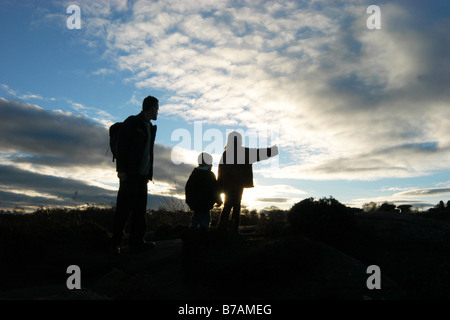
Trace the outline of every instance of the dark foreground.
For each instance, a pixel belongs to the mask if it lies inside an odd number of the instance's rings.
[[[450,299],[450,226],[448,222],[414,216],[388,213],[356,214],[357,227],[345,242],[335,245],[307,238],[290,231],[288,227],[275,236],[264,234],[256,227],[242,227],[239,236],[212,230],[206,234],[191,234],[183,231],[182,236],[174,239],[158,240],[156,249],[138,254],[127,253],[125,248],[121,254],[113,255],[103,250],[107,234],[92,236],[93,232],[86,232],[92,239],[77,245],[64,245],[64,238],[73,241],[65,229],[59,237],[46,240],[47,246],[28,244],[34,249],[31,253],[21,241],[21,247],[14,247],[14,241],[2,247],[0,299],[113,299],[214,300],[308,300],[312,299],[385,300],[414,299]],[[71,275],[66,272],[69,265],[78,265],[81,271],[81,289],[68,290],[66,282]],[[366,271],[369,265],[379,266],[381,273],[381,289],[368,289],[367,281],[371,274]],[[148,234],[150,240],[154,234]]]

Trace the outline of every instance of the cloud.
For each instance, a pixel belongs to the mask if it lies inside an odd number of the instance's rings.
[[[22,208],[27,211],[35,210],[38,207],[70,207],[90,205],[96,205],[111,206],[115,205],[116,200],[117,190],[106,189],[89,184],[90,182],[36,173],[9,166],[0,165],[0,208],[7,209]],[[166,195],[148,194],[148,207],[151,209],[157,209],[165,204],[170,195]]]
[[[97,75],[102,76],[114,73],[114,70],[105,68],[101,68],[96,71],[92,72],[93,75]]]
[[[107,128],[103,125],[80,115],[68,112],[54,111],[49,111],[38,106],[0,98],[0,112],[2,116],[0,120],[0,189],[12,195],[22,191],[24,199],[41,202],[45,198],[48,204],[65,203],[70,199],[74,192],[78,190],[79,198],[83,195],[85,202],[106,203],[111,203],[117,189],[118,180],[116,176],[115,167],[108,152],[109,142],[109,136]],[[187,164],[175,165],[171,159],[172,148],[156,143],[155,148],[154,173],[154,181],[158,184],[155,188],[149,187],[150,191],[165,196],[175,196],[169,187],[175,183],[183,186],[194,166]],[[1,199],[4,204],[8,199]]]
[[[289,201],[291,199],[283,198],[273,198],[267,197],[269,198],[257,198],[254,200],[261,202],[278,203],[285,203]]]
[[[283,209],[289,209],[294,204],[299,201],[303,199],[307,196],[307,192],[292,186],[283,184],[265,185],[261,185],[257,179],[255,179],[255,188],[245,189],[243,196],[243,203],[251,203],[252,208],[257,209],[262,209],[269,206],[271,204],[275,204]]]
[[[337,2],[321,1],[194,1],[95,1],[78,1],[82,11],[83,26],[81,31],[86,42],[101,51],[109,69],[98,69],[96,73],[106,78],[110,70],[123,71],[126,83],[133,82],[137,90],[149,89],[166,91],[164,112],[191,122],[201,120],[209,124],[258,129],[274,126],[279,127],[280,168],[269,173],[271,177],[297,179],[326,179],[367,180],[396,177],[415,177],[429,174],[447,167],[450,162],[450,111],[449,36],[449,4],[445,2],[401,1],[381,4],[382,30],[368,30],[366,26],[368,1]],[[89,168],[101,166],[113,169],[104,156],[107,147],[106,122],[103,126],[72,114],[44,112],[28,104],[27,113],[39,120],[34,123],[27,117],[1,120],[8,137],[2,140],[3,153],[8,153],[8,159],[19,164],[37,165],[52,164],[56,168]],[[190,168],[174,166],[170,160],[170,148],[157,144],[157,153],[160,179],[165,182],[183,179]],[[84,144],[79,138],[82,130],[93,139]],[[13,128],[11,124],[23,122],[30,126]],[[16,104],[17,114],[26,107]],[[57,17],[64,24],[67,15]],[[65,0],[60,6],[72,4]],[[7,113],[15,114],[10,107]],[[74,156],[65,160],[67,154]]]
[[[395,196],[419,197],[424,196],[430,196],[439,195],[450,194],[450,187],[446,187],[448,188],[435,188],[417,189],[405,191],[396,194]]]
[[[72,198],[75,191],[78,191],[78,195],[83,195],[87,202],[97,202],[103,198],[110,201],[115,196],[115,192],[87,184],[87,182],[71,179],[62,178],[50,175],[35,173],[10,166],[0,165],[0,173],[2,185],[7,187],[12,190],[25,190],[29,189],[34,190],[38,193],[43,194],[53,195],[60,200],[64,200]]]
[[[173,93],[165,108],[166,112],[190,121],[199,120],[217,124],[259,128],[272,124],[280,125],[280,146],[298,162],[286,165],[286,169],[304,170],[307,163],[311,177],[321,179],[334,178],[338,171],[343,179],[369,179],[396,176],[413,176],[427,173],[449,157],[450,140],[446,132],[450,124],[450,110],[446,102],[450,97],[447,53],[450,45],[447,32],[450,22],[442,14],[432,18],[438,12],[449,8],[413,2],[386,3],[382,5],[382,30],[368,30],[366,26],[368,1],[345,2],[261,2],[245,1],[238,4],[224,1],[185,1],[181,4],[177,1],[137,1],[128,6],[126,19],[115,19],[112,12],[103,40],[107,48],[106,55],[121,69],[133,72],[128,81],[134,82],[137,88],[160,88]],[[440,156],[425,164],[432,152],[419,147],[430,142],[436,145]],[[391,157],[381,155],[379,151],[386,151]],[[419,26],[416,21],[430,21]]]
[[[170,184],[175,184],[184,186],[189,176],[194,168],[193,164],[174,164],[171,159],[172,153],[172,148],[159,144],[155,144],[154,177],[155,181],[162,181],[166,182]]]
[[[316,160],[302,165],[286,167],[280,170],[279,174],[285,177],[294,174],[310,179],[330,178],[337,179],[370,180],[382,178],[388,175],[392,177],[414,177],[428,175],[439,169],[443,170],[448,169],[449,147],[440,147],[437,142],[425,142],[423,143],[411,143],[372,150],[367,153],[355,153],[347,157],[342,157],[325,161],[320,161]]]
[[[72,114],[55,111],[48,111],[36,106],[0,98],[0,108],[2,115],[0,123],[2,152],[12,153],[18,155],[14,160],[19,162],[28,161],[39,164],[45,164],[53,166],[88,166],[105,164],[107,161],[104,155],[108,147],[108,134],[106,128],[84,117]]]
[[[12,96],[17,99],[22,100],[28,100],[30,99],[41,100],[45,99],[43,97],[37,94],[30,93],[24,94],[20,94],[15,90],[11,89],[8,85],[4,84],[0,84],[0,86],[8,95]]]

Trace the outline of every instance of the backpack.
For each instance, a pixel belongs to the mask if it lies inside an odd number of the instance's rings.
[[[117,143],[123,123],[124,122],[117,122],[110,126],[109,131],[109,145],[113,156],[112,160],[114,163],[114,161],[117,157]]]

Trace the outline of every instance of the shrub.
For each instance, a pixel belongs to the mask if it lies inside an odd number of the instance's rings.
[[[258,227],[261,233],[267,236],[275,238],[281,236],[285,228],[287,217],[287,212],[276,207],[270,207],[259,212],[261,217],[259,222]]]
[[[319,201],[312,198],[305,199],[294,205],[288,213],[288,221],[293,231],[315,240],[322,241],[334,246],[340,246],[344,244],[349,240],[349,236],[355,229],[355,219],[351,209],[342,204],[332,197],[328,198],[321,198]]]
[[[391,203],[385,202],[379,207],[378,211],[385,212],[395,212],[396,206],[396,205]]]
[[[176,225],[188,226],[191,220],[192,212],[186,211],[170,211],[163,209],[158,209],[160,210],[147,212],[146,218],[147,222],[147,230],[152,230],[154,231],[161,227],[165,228],[168,226],[178,226]]]

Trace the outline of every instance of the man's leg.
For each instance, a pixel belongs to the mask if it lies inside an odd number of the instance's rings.
[[[224,192],[225,197],[224,206],[220,215],[218,224],[217,228],[222,229],[227,229],[229,224],[229,218],[232,207],[232,205],[231,192],[227,190],[227,191]]]
[[[147,226],[146,223],[147,199],[148,195],[148,190],[147,181],[146,177],[136,176],[138,177],[133,177],[135,187],[134,190],[135,193],[134,202],[132,205],[131,219],[130,238],[130,246],[136,245],[140,245],[144,242],[144,238]]]
[[[232,220],[232,225],[231,230],[236,233],[238,233],[238,229],[240,224],[241,201],[243,193],[243,188],[234,189],[231,195],[233,205]]]
[[[115,246],[119,246],[122,240],[124,233],[124,229],[130,213],[133,199],[133,189],[129,181],[120,181],[119,191],[117,196],[116,209],[114,220],[113,230],[112,245]]]

